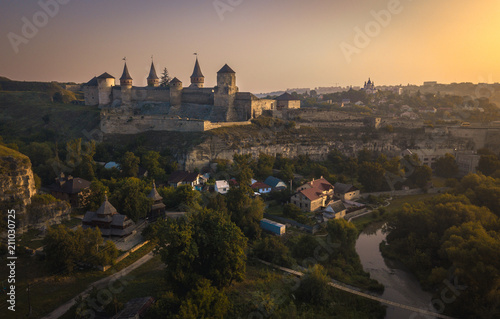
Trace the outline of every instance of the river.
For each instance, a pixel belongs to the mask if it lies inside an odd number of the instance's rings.
[[[373,224],[368,227],[362,232],[357,240],[355,247],[365,271],[369,272],[371,277],[384,285],[385,289],[382,298],[403,304],[428,310],[432,295],[422,290],[420,285],[415,277],[410,273],[398,267],[398,263],[396,262],[384,259],[379,249],[379,244],[385,239],[386,235],[382,233],[382,224]],[[419,319],[423,318],[430,319],[428,316],[416,314],[410,311],[389,306],[387,308],[386,319]]]

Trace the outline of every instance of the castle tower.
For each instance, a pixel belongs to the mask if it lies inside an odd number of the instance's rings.
[[[192,75],[191,76],[191,86],[189,87],[196,88],[203,88],[204,86],[204,79],[205,79],[200,67],[198,60],[198,58],[196,58],[196,60],[194,70]]]
[[[172,107],[180,107],[182,102],[182,93],[183,87],[182,83],[179,79],[175,77],[169,84],[170,92],[170,103]]]
[[[98,96],[99,106],[102,106],[107,105],[111,103],[112,87],[114,86],[115,82],[115,78],[108,73],[106,72],[98,77],[97,76],[98,92]]]
[[[159,79],[156,72],[153,61],[152,60],[150,72],[148,78],[147,77],[147,82],[149,87],[158,87],[159,85]]]
[[[126,62],[125,63],[123,73],[120,79],[120,84],[122,87],[132,88],[132,79],[129,73],[128,68]]]
[[[125,106],[129,106],[131,105],[132,97],[132,79],[129,73],[128,68],[126,63],[125,61],[123,73],[120,79],[121,91],[121,97],[122,105]]]
[[[217,85],[214,96],[214,111],[218,114],[225,114],[222,119],[225,121],[238,121],[238,116],[235,110],[235,105],[236,93],[238,92],[238,88],[236,85],[236,73],[226,64],[218,71],[217,76]]]

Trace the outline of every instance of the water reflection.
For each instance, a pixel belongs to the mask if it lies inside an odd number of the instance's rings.
[[[382,297],[388,300],[429,310],[429,306],[432,295],[422,290],[416,278],[403,267],[399,262],[390,260],[385,260],[379,250],[379,245],[386,237],[382,230],[384,223],[377,223],[369,226],[361,233],[356,243],[356,250],[360,258],[362,264],[365,271],[369,272],[372,278],[382,283],[385,287]],[[409,311],[388,306],[387,310],[386,319],[422,318],[416,315]]]

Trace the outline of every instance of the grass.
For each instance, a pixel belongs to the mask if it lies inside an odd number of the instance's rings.
[[[45,263],[33,257],[25,256],[20,256],[16,262],[16,307],[21,312],[28,309],[28,295],[27,291],[28,283],[30,283],[30,295],[33,312],[33,318],[43,316],[51,312],[61,304],[73,298],[87,288],[89,284],[107,276],[128,266],[152,250],[154,245],[149,243],[105,272],[97,271],[88,271],[80,272],[70,275],[62,273],[54,273],[50,270],[46,268]],[[3,300],[0,304],[0,313],[8,306]],[[2,271],[1,278],[7,278],[6,267],[2,267]]]
[[[376,210],[373,212],[360,217],[352,219],[351,221],[355,226],[360,234],[364,228],[373,223],[376,222],[386,221],[389,216],[401,210],[406,203],[410,204],[414,204],[421,201],[424,201],[433,197],[440,195],[441,194],[419,194],[415,195],[411,195],[398,197],[394,197],[390,202],[389,206],[384,208],[386,211],[383,215],[377,214]]]
[[[43,92],[32,92],[26,91],[22,92],[0,91],[0,134],[7,140],[17,140],[20,136],[24,140],[29,141],[38,140],[43,141],[58,135],[60,139],[69,139],[77,137],[84,137],[84,130],[89,132],[98,127],[100,119],[100,113],[99,108],[95,107],[58,103],[52,102],[49,95]]]
[[[68,227],[69,228],[71,228],[82,225],[82,219],[73,217],[70,218],[72,219],[62,221],[61,224]]]
[[[159,256],[156,256],[143,265],[122,278],[118,283],[123,283],[123,286],[118,286],[115,294],[114,295],[118,301],[124,305],[131,299],[136,298],[151,296],[155,298],[159,297],[165,291],[164,278],[164,265]],[[75,318],[75,314],[76,306],[74,306],[65,314],[60,318],[65,319],[65,318],[70,319]]]

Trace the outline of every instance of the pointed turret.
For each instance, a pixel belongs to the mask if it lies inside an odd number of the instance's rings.
[[[159,77],[158,77],[155,69],[154,62],[152,61],[149,75],[147,79],[148,86],[153,87],[158,87],[159,85]]]
[[[130,76],[126,62],[125,61],[123,73],[120,79],[120,84],[123,88],[123,86],[132,88],[132,77]]]
[[[196,60],[194,70],[192,75],[191,76],[191,87],[194,87],[203,88],[204,84],[204,76],[201,70],[201,68],[199,64],[198,58],[196,58]]]

